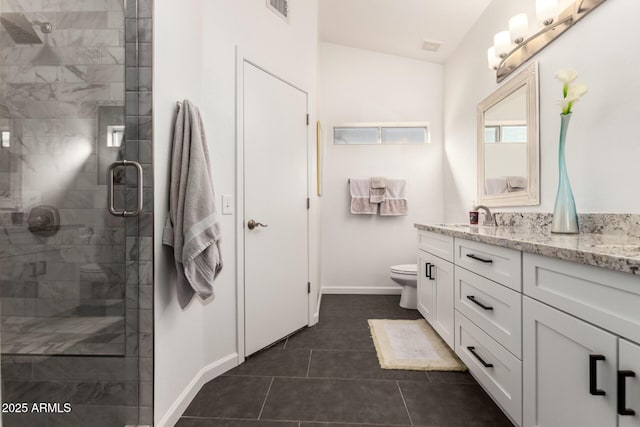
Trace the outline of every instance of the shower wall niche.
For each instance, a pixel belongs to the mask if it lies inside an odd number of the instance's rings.
[[[0,355],[3,402],[46,402],[72,405],[69,413],[2,414],[2,426],[120,426],[152,423],[152,237],[147,231],[152,220],[150,208],[139,218],[119,218],[108,213],[107,165],[116,160],[140,160],[139,146],[144,146],[145,174],[150,177],[150,134],[140,141],[141,127],[150,126],[150,85],[140,93],[141,46],[150,51],[151,31],[151,0],[0,0]],[[133,170],[116,169],[114,189],[115,205],[133,211],[139,186]],[[150,179],[145,189],[145,202],[152,207]]]

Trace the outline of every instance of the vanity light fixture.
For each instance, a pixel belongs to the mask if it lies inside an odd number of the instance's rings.
[[[487,54],[488,66],[491,70],[496,70],[496,79],[498,83],[502,81],[510,74],[589,13],[607,0],[576,0],[563,11],[559,11],[558,0],[536,0],[536,20],[541,29],[527,37],[529,27],[527,15],[523,13],[513,16],[509,21],[509,31],[502,31],[494,35],[493,53],[499,58],[497,66],[490,48]]]

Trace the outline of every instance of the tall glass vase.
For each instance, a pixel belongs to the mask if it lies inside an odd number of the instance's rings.
[[[555,233],[574,234],[579,232],[578,224],[578,220],[574,198],[571,188],[565,162],[565,153],[566,135],[571,116],[571,113],[567,114],[561,114],[561,126],[559,144],[559,179],[551,231]]]

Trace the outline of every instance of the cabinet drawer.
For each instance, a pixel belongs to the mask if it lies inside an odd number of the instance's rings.
[[[533,254],[525,253],[523,259],[523,286],[525,294],[610,331],[636,342],[640,342],[640,277],[630,274]]]
[[[453,249],[454,241],[453,237],[441,234],[424,231],[418,231],[418,248],[448,261],[453,262]]]
[[[517,425],[521,425],[522,417],[522,362],[515,357],[458,311],[455,314],[456,329],[455,338],[456,342],[455,352],[466,365],[477,380],[493,398],[503,410]]]
[[[455,239],[455,264],[465,268],[484,277],[488,278],[513,289],[519,292],[521,291],[521,252],[516,250],[486,244],[478,242],[461,239]]]
[[[522,307],[521,294],[501,285],[459,267],[455,269],[455,308],[518,358],[521,359],[521,319]]]

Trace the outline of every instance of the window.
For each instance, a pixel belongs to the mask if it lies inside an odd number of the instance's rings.
[[[411,123],[367,123],[347,124],[334,127],[334,144],[341,145],[407,145],[424,144],[430,142],[429,124],[425,122]]]
[[[485,126],[485,143],[527,143],[527,128],[526,124],[500,124],[498,125],[489,125]]]

